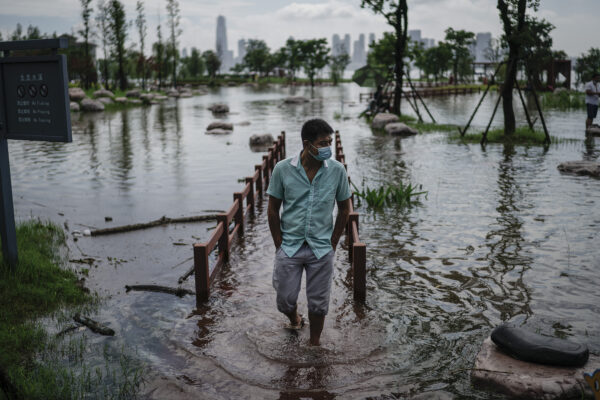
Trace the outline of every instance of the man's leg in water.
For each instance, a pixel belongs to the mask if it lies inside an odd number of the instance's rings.
[[[288,317],[292,325],[298,325],[301,320],[297,312],[297,300],[301,285],[301,280],[302,276],[304,259],[299,256],[300,251],[292,257],[288,257],[280,247],[276,253],[273,275],[273,286],[277,294],[277,299],[276,301],[278,310]]]
[[[328,312],[330,294],[333,272],[333,265],[335,254],[333,250],[318,260],[313,254],[306,262],[306,292],[308,304],[310,329],[310,344],[316,346],[320,345],[320,338],[324,324],[325,316]]]

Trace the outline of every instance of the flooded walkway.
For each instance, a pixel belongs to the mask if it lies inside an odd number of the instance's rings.
[[[600,180],[559,174],[555,166],[566,160],[598,159],[600,140],[584,141],[578,112],[548,112],[551,134],[572,140],[541,148],[449,144],[441,131],[405,139],[374,135],[364,122],[355,118],[363,109],[341,101],[358,100],[358,89],[348,84],[337,88],[318,88],[315,101],[294,107],[281,104],[289,89],[224,88],[207,96],[181,100],[161,106],[99,116],[82,116],[74,122],[74,144],[11,143],[11,157],[16,213],[22,219],[32,216],[48,218],[69,228],[70,259],[93,257],[92,265],[74,264],[78,269],[88,269],[86,285],[107,298],[96,318],[109,324],[117,333],[114,338],[90,336],[91,342],[104,345],[112,352],[129,351],[149,366],[146,394],[155,398],[249,398],[361,398],[395,393],[404,396],[440,389],[468,399],[499,398],[470,386],[470,370],[480,345],[493,327],[503,321],[512,321],[534,331],[588,343],[591,353],[600,354],[600,310],[598,299],[600,256]],[[247,138],[252,134],[287,132],[287,157],[300,150],[299,128],[304,120],[312,116],[327,118],[341,132],[349,173],[358,187],[362,182],[371,187],[400,180],[421,184],[429,193],[421,206],[377,212],[361,208],[360,240],[367,243],[367,305],[354,306],[346,248],[337,249],[330,310],[319,349],[307,347],[307,328],[297,336],[283,330],[285,318],[276,311],[271,279],[274,249],[266,221],[266,204],[247,223],[244,236],[233,249],[230,262],[223,270],[206,307],[195,311],[195,298],[140,292],[125,293],[124,285],[149,283],[172,286],[192,264],[192,243],[206,241],[215,223],[180,224],[103,237],[81,237],[73,231],[148,221],[164,215],[174,217],[211,213],[231,204],[233,192],[243,188],[238,179],[252,174],[263,154],[250,151]],[[428,105],[440,123],[464,122],[479,96],[433,99]],[[215,102],[227,102],[232,110],[227,122],[250,121],[250,125],[235,126],[233,134],[221,137],[204,135],[204,128],[215,119],[205,107]],[[495,98],[484,101],[475,126],[485,125]],[[300,312],[307,313],[304,287],[300,297]],[[182,286],[193,291],[193,276]],[[351,119],[333,119],[334,113],[342,113]]]

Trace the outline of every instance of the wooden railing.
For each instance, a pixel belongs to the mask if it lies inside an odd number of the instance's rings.
[[[257,201],[262,199],[268,186],[272,171],[276,163],[285,157],[285,131],[281,133],[274,145],[269,148],[268,154],[263,156],[262,164],[255,165],[255,175],[245,178],[245,185],[242,191],[233,194],[233,203],[227,212],[217,215],[217,225],[206,243],[194,243],[194,267],[196,294],[196,302],[198,307],[209,298],[211,284],[223,264],[228,260],[232,244],[236,234],[242,235],[244,230],[244,220],[247,215],[254,214]],[[215,248],[219,249],[215,265],[211,268],[209,264],[209,256]],[[229,227],[233,221],[233,227]]]
[[[446,87],[444,88],[419,88],[417,91],[421,97],[443,96],[454,95],[468,94],[482,91],[480,87]],[[361,103],[364,99],[369,100],[373,98],[374,92],[367,93],[359,93],[359,100]],[[415,93],[409,90],[403,90],[402,97],[410,97],[412,98],[417,97]],[[393,100],[394,94],[392,88],[385,96],[390,103],[390,105]],[[444,86],[448,86],[447,84]]]
[[[355,301],[364,302],[366,299],[366,244],[361,242],[359,236],[359,214],[354,211],[354,200],[352,195],[350,207],[350,214],[346,229],[346,236],[349,255],[349,259],[352,268],[353,284],[353,293]],[[335,156],[336,160],[342,163],[346,169],[345,157],[339,132],[335,132]]]

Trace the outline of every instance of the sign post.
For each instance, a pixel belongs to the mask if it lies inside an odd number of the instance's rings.
[[[62,142],[72,142],[66,59],[65,55],[57,55],[57,49],[68,47],[67,38],[52,39],[0,42],[0,99],[0,233],[2,240],[2,252],[4,259],[13,269],[16,265],[18,260],[8,146],[8,139]],[[10,52],[18,52],[44,49],[52,51],[49,55],[11,56]]]

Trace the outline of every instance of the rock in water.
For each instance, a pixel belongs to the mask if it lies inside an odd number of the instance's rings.
[[[397,115],[389,113],[378,113],[373,119],[371,123],[372,128],[375,129],[381,129],[385,128],[386,125],[390,123],[399,122],[399,118]]]
[[[110,91],[105,89],[101,89],[94,92],[93,95],[96,98],[113,98],[114,96],[113,92]]]
[[[126,104],[128,100],[127,99],[126,97],[118,97],[113,100],[117,103],[123,104]]]
[[[178,90],[174,89],[169,89],[166,93],[167,96],[169,97],[173,97],[178,98],[180,95]]]
[[[208,108],[210,110],[214,113],[218,114],[223,113],[227,113],[229,112],[229,108],[226,104],[222,104],[218,103],[220,104],[215,104]]]
[[[409,136],[418,134],[417,130],[403,123],[399,122],[393,122],[385,125],[385,130],[388,134],[402,136]]]
[[[70,102],[70,111],[75,112],[76,112],[80,111],[80,107],[78,103],[76,102]]]
[[[87,98],[86,98],[81,101],[80,106],[81,110],[84,111],[93,111],[95,112],[100,111],[104,111],[104,106],[101,102]]]
[[[207,130],[218,129],[233,130],[233,124],[224,122],[220,122],[216,121],[218,122],[213,122],[206,128]]]
[[[274,141],[274,137],[270,134],[266,134],[260,135],[255,134],[250,137],[249,142],[250,146],[269,146],[273,145]]]
[[[108,97],[101,97],[96,100],[98,101],[105,105],[108,104],[112,104],[113,102],[112,98]]]
[[[140,96],[140,90],[136,89],[133,89],[126,92],[126,97],[131,98],[139,98]]]
[[[227,134],[231,134],[232,132],[231,130],[219,129],[214,129],[206,131],[206,134],[223,135]]]
[[[571,161],[567,162],[564,162],[558,165],[558,170],[565,173],[569,173],[579,175],[588,175],[594,177],[600,178],[600,163],[592,161]]]
[[[284,99],[284,103],[289,104],[300,104],[304,103],[309,102],[309,99],[302,96],[291,96]]]
[[[579,368],[550,366],[530,363],[523,361],[517,360],[501,352],[497,346],[492,342],[491,338],[487,338],[484,342],[480,351],[476,358],[471,377],[474,384],[487,386],[517,398],[538,399],[581,398],[581,391],[583,387],[590,394],[592,393],[584,379],[583,372],[591,372],[600,365],[600,357],[591,355],[586,366]]]
[[[591,127],[586,130],[586,135],[596,136],[600,136],[600,126],[593,124]]]
[[[68,91],[69,97],[71,101],[77,101],[77,102],[82,100],[87,97],[86,96],[85,92],[80,88],[74,87],[76,88],[69,88]]]

